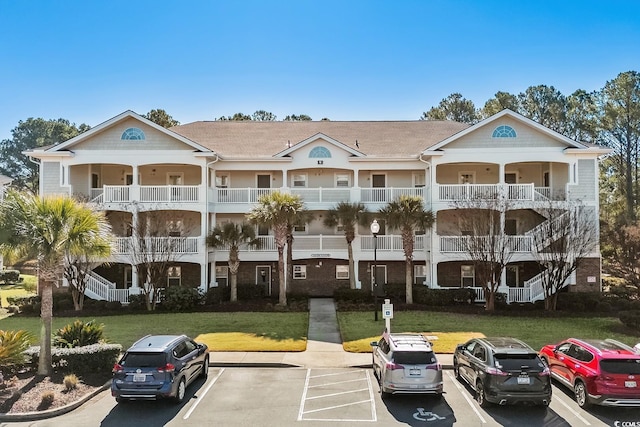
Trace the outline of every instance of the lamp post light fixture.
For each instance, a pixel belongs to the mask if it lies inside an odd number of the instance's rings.
[[[371,232],[374,238],[374,260],[372,282],[372,291],[374,295],[374,320],[378,322],[378,305],[377,298],[378,296],[377,281],[376,277],[377,273],[377,235],[380,230],[380,226],[375,218],[370,227]]]

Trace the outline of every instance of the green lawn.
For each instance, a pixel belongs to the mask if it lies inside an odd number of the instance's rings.
[[[298,341],[306,341],[308,326],[308,313],[264,313],[260,312],[238,313],[204,312],[206,313],[169,313],[126,315],[119,316],[54,318],[53,325],[54,331],[78,318],[86,322],[92,320],[105,325],[103,334],[111,343],[119,343],[126,348],[139,338],[148,334],[185,334],[195,338],[202,334],[241,332],[249,335],[239,336],[235,349],[242,350],[243,341],[249,341],[253,337],[262,342],[265,350],[273,350],[268,347],[281,342],[291,342],[295,352],[300,350]],[[40,321],[39,317],[20,317],[10,316],[0,320],[0,330],[14,330],[25,329],[39,335]],[[227,348],[215,348],[222,351]]]
[[[105,325],[105,336],[110,342],[122,344],[125,348],[146,334],[174,334],[183,333],[205,342],[215,351],[235,350],[240,351],[301,351],[305,349],[308,326],[308,313],[216,312],[200,313],[162,313],[80,318],[84,321],[94,320]],[[520,338],[536,349],[548,343],[554,343],[567,337],[614,338],[631,345],[640,342],[638,334],[629,333],[617,318],[587,317],[557,318],[463,314],[455,313],[410,311],[412,312],[395,312],[390,324],[393,332],[418,332],[440,336],[434,344],[436,352],[452,352],[456,344],[474,336],[510,336]],[[371,312],[338,312],[338,320],[347,351],[370,352],[369,342],[379,338],[385,324],[382,319],[375,323]],[[39,331],[39,317],[10,317],[0,319],[0,329],[7,330],[27,329],[37,335]],[[54,330],[74,321],[75,317],[64,318],[54,317]]]
[[[394,317],[391,321],[391,332],[422,332],[428,334],[434,332],[460,332],[477,333],[487,336],[509,336],[521,339],[535,349],[540,349],[544,344],[554,343],[569,337],[596,338],[613,338],[633,346],[640,341],[638,334],[629,334],[617,318],[587,317],[555,318],[517,316],[513,317],[493,315],[478,315],[436,312],[394,312]],[[384,327],[384,321],[373,321],[371,312],[338,312],[338,319],[344,342],[359,341],[365,343],[380,336]],[[439,352],[452,352],[454,348],[439,348],[436,340],[434,347]]]

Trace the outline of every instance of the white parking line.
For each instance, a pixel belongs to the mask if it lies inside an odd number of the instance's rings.
[[[552,400],[553,401],[557,401],[561,404],[573,414],[586,425],[591,425],[590,423],[577,412],[572,408],[565,402],[555,394]]]
[[[298,421],[313,421],[338,422],[377,422],[374,396],[369,371],[361,369],[350,371],[345,371],[316,375],[311,375],[311,369],[307,369],[304,387],[301,399],[298,417]],[[308,416],[312,414],[365,404],[369,403],[371,407],[371,419],[324,418],[309,418]],[[365,392],[368,390],[368,399],[340,404],[336,404],[313,409],[305,410],[305,406],[306,402],[319,399]],[[362,387],[315,396],[308,397],[308,391],[315,388],[316,390],[321,387],[329,387],[337,385],[347,385],[347,389],[349,383],[366,381],[368,387]],[[344,376],[349,374],[364,374],[363,378],[334,382],[310,385],[310,381],[335,376]],[[334,401],[332,403],[339,403]]]
[[[193,412],[202,400],[204,400],[204,397],[221,375],[224,372],[225,368],[223,368],[219,371],[218,375],[213,378],[201,394],[198,395],[198,398],[183,417],[184,420],[188,419]]]
[[[464,391],[463,388],[451,373],[451,371],[447,370],[446,372],[458,390],[478,417],[483,424],[486,424],[487,422],[482,416],[476,407],[471,400]]]

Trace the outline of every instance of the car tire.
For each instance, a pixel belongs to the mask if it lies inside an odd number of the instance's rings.
[[[207,355],[204,360],[202,370],[200,374],[200,377],[204,379],[206,379],[208,376],[209,364],[209,358]]]
[[[125,399],[121,397],[116,397],[115,399],[118,404],[120,404],[129,402],[129,400],[127,399]]]
[[[576,381],[574,385],[574,393],[576,402],[580,408],[587,408],[590,404],[586,386],[583,381]]]
[[[182,378],[181,378],[177,388],[175,397],[174,398],[174,402],[177,404],[182,403],[185,397],[186,393],[186,382],[184,377]]]
[[[461,378],[458,364],[456,359],[454,359],[453,362],[453,369],[455,378],[459,381],[461,381],[462,378]]]
[[[476,382],[476,400],[479,406],[483,408],[489,407],[489,403],[486,399],[486,395],[484,387],[481,381]]]

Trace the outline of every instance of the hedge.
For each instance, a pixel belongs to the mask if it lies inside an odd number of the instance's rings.
[[[101,343],[81,347],[69,348],[52,348],[52,359],[53,367],[68,373],[73,373],[77,375],[91,374],[97,372],[107,372],[111,371],[119,356],[122,352],[122,346],[119,344],[107,344]],[[32,346],[25,351],[25,356],[29,359],[32,364],[37,365],[39,356],[40,346]]]

